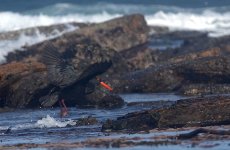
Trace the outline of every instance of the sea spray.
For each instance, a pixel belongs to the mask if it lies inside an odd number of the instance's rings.
[[[203,32],[207,32],[209,36],[214,37],[224,36],[230,34],[230,6],[212,7],[188,8],[184,8],[176,6],[158,5],[151,4],[145,5],[135,4],[114,4],[109,2],[107,3],[96,3],[93,5],[83,5],[68,3],[58,3],[36,9],[32,9],[24,12],[6,11],[0,11],[0,16],[1,20],[0,25],[0,32],[8,32],[31,27],[44,26],[48,26],[56,24],[72,22],[80,22],[89,23],[87,22],[97,23],[105,21],[128,14],[139,13],[144,15],[148,25],[161,26],[167,26],[171,31],[190,30]],[[21,34],[17,39],[5,39],[0,40],[0,63],[4,62],[4,57],[10,52],[16,49],[23,50],[22,46],[35,44],[39,42],[57,37],[64,33],[73,30],[66,29],[66,32],[58,32],[49,35],[42,33],[39,31],[32,35]]]
[[[23,50],[23,46],[27,46],[35,44],[41,42],[45,40],[52,39],[57,37],[60,36],[65,33],[70,32],[77,29],[78,28],[67,24],[66,27],[66,29],[62,31],[60,31],[56,29],[49,33],[43,33],[38,30],[40,29],[35,29],[35,31],[34,33],[29,35],[24,33],[23,31],[22,31],[21,35],[12,39],[4,40],[0,40],[0,63],[3,63],[5,60],[5,56],[10,52],[16,50],[14,49]]]
[[[61,121],[54,119],[56,118],[51,117],[48,115],[46,117],[41,119],[42,120],[38,120],[35,124],[36,127],[44,128],[59,127],[67,127],[65,126],[69,125],[73,126],[77,123],[72,120],[65,121]]]
[[[222,36],[230,34],[230,12],[222,13],[220,13],[208,10],[206,10],[199,14],[188,12],[179,12],[175,13],[167,12],[160,11],[152,15],[147,15],[146,18],[148,24],[150,25],[165,26],[169,27],[169,29],[173,31],[180,30],[191,30],[204,32],[208,32],[210,37],[215,37]]]
[[[9,128],[11,128],[12,131],[21,130],[37,128],[44,128],[61,127],[66,127],[68,125],[72,126],[76,125],[76,122],[75,121],[70,119],[71,120],[58,120],[54,118],[49,115],[47,115],[47,116],[43,118],[38,120],[35,122],[27,123],[17,124],[13,126],[0,126],[0,131],[5,131]]]
[[[0,17],[2,21],[0,23],[0,32],[14,31],[16,30],[28,28],[32,27],[43,26],[50,26],[50,25],[66,23],[73,22],[94,22],[96,23],[105,21],[116,17],[121,16],[121,14],[110,14],[106,12],[104,12],[97,14],[98,13],[94,14],[74,14],[76,13],[70,14],[57,16],[41,14],[35,15],[23,14],[12,12],[0,12]]]
[[[89,23],[87,22],[97,23],[105,21],[128,14],[139,13],[144,15],[148,25],[153,25],[166,26],[173,30],[192,30],[208,32],[210,36],[222,36],[230,33],[229,31],[230,27],[230,6],[212,7],[190,8],[185,8],[174,6],[161,5],[157,5],[149,4],[151,5],[128,4],[118,4],[108,3],[89,5],[81,5],[65,3],[58,3],[56,4],[32,10],[22,13],[8,11],[0,12],[0,17],[2,21],[0,23],[0,32],[3,32],[21,29],[30,27],[43,26],[47,26],[60,23],[75,22],[82,22]]]

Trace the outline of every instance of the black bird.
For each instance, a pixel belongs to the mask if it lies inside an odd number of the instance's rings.
[[[48,95],[50,99],[46,98],[44,99],[40,99],[41,106],[45,106],[56,103],[57,99],[58,100],[61,107],[61,116],[64,116],[68,114],[66,106],[64,102],[65,97],[70,97],[71,94],[75,94],[76,92],[76,87],[77,87],[81,86],[83,90],[80,91],[84,94],[88,94],[94,91],[96,85],[95,84],[101,85],[107,89],[107,90],[112,91],[112,88],[100,80],[97,76],[103,73],[111,67],[112,63],[110,60],[101,61],[88,66],[80,75],[77,71],[77,68],[74,68],[73,64],[72,64],[62,57],[61,53],[58,52],[57,48],[52,45],[51,43],[47,43],[44,48],[45,48],[45,52],[42,56],[42,60],[44,64],[46,64],[47,68],[48,78],[49,79],[51,83],[49,87],[51,89]],[[92,79],[97,79],[92,82],[91,81]],[[95,82],[96,80],[97,82],[96,84]]]

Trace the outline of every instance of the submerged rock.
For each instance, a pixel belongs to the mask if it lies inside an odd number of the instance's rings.
[[[202,126],[219,125],[230,124],[230,96],[212,96],[213,97],[190,98],[192,99],[181,100],[177,101],[177,103],[169,107],[155,110],[156,109],[140,112],[136,112],[128,114],[122,117],[117,118],[117,120],[108,120],[103,124],[102,129],[103,131],[110,130],[139,130],[137,131],[144,130],[149,130],[155,128],[174,128],[192,126]]]
[[[98,123],[98,120],[96,118],[89,116],[86,118],[81,118],[76,120],[75,123],[76,121],[76,126],[83,126],[90,125],[94,125]]]

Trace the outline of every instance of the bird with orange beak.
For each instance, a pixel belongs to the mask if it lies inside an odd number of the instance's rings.
[[[83,87],[83,89],[84,89],[88,88],[92,90],[83,90],[82,93],[84,94],[88,94],[93,92],[96,86],[94,83],[90,82],[92,79],[96,79],[99,85],[110,92],[114,91],[113,90],[108,84],[104,82],[98,77],[97,76],[103,73],[109,69],[112,65],[112,61],[108,60],[106,60],[89,65],[82,73],[79,77],[77,74],[76,70],[73,65],[64,59],[55,46],[50,43],[47,43],[44,48],[45,48],[45,51],[42,57],[42,62],[47,66],[47,70],[48,76],[52,82],[49,84],[51,90],[49,92],[49,96],[55,93],[59,96],[57,96],[57,101],[56,99],[49,99],[41,100],[40,102],[42,106],[46,106],[48,104],[54,104],[58,101],[61,108],[61,112],[60,113],[61,117],[68,115],[68,110],[65,103],[65,98],[66,100],[67,101],[71,101],[65,97],[67,97],[75,92],[78,92],[74,89],[79,86]],[[57,77],[55,78],[49,75],[56,75]]]

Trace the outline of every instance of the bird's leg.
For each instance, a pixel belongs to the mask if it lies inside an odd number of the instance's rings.
[[[61,109],[60,113],[61,117],[64,117],[68,115],[68,111],[64,101],[64,99],[63,99],[60,101],[59,102]]]

